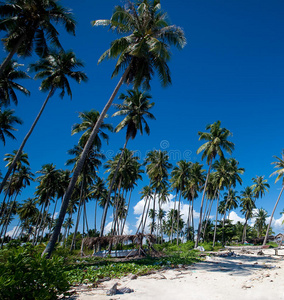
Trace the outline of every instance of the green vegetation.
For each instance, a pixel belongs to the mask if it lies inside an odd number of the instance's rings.
[[[64,259],[59,257],[53,257],[52,259],[48,260],[41,258],[41,250],[29,245],[21,247],[12,247],[11,244],[5,249],[0,251],[0,299],[57,299],[57,296],[68,291],[69,285],[64,268]]]

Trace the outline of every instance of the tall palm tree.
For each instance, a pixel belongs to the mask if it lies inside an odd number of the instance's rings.
[[[0,137],[5,147],[6,141],[6,136],[10,138],[15,140],[16,139],[14,135],[12,133],[13,131],[17,131],[17,129],[13,127],[15,123],[16,124],[21,124],[23,123],[21,119],[14,115],[14,110],[12,110],[8,109],[3,111],[0,109]]]
[[[11,60],[7,65],[4,70],[2,74],[0,74],[0,106],[6,106],[10,105],[11,101],[16,105],[18,104],[18,100],[15,91],[16,90],[23,93],[25,95],[30,95],[30,93],[25,87],[14,81],[20,79],[25,79],[30,78],[27,74],[27,73],[18,69],[18,68],[23,65],[18,64],[15,60]]]
[[[149,211],[150,205],[150,200],[151,200],[153,196],[153,191],[149,184],[148,186],[144,186],[140,192],[141,196],[141,198],[139,199],[143,200],[144,198],[144,205],[140,223],[137,229],[137,231],[136,233],[137,235],[141,227],[141,233],[143,234]]]
[[[50,97],[54,94],[57,89],[61,90],[60,97],[63,98],[66,90],[68,95],[72,98],[72,92],[68,81],[68,77],[72,78],[77,82],[86,81],[87,77],[85,73],[81,71],[75,71],[79,67],[83,67],[83,63],[75,58],[75,54],[71,51],[66,52],[62,51],[58,52],[54,50],[49,52],[49,53],[46,57],[41,59],[29,68],[33,71],[38,72],[35,77],[37,79],[43,79],[40,88],[43,92],[49,91],[48,95],[30,129],[21,144],[16,155],[3,180],[0,187],[0,194],[6,181],[18,159],[28,139],[32,133]]]
[[[90,135],[93,128],[96,124],[100,116],[99,112],[95,110],[91,109],[93,110],[81,112],[79,114],[79,118],[81,119],[81,123],[77,123],[72,126],[72,131],[71,133],[72,135],[83,132],[82,136],[80,137],[79,144],[82,147],[84,147]],[[113,131],[113,128],[111,124],[106,123],[102,123],[102,124],[100,128],[99,133],[96,137],[93,143],[93,145],[97,147],[98,150],[100,150],[102,145],[102,139],[108,143],[109,137],[103,130],[107,130],[111,132]]]
[[[214,160],[218,154],[220,158],[224,157],[223,149],[230,154],[234,148],[234,144],[230,141],[227,140],[230,135],[231,137],[231,132],[225,128],[221,128],[221,121],[216,122],[206,126],[206,130],[210,130],[210,132],[198,132],[199,140],[205,140],[206,142],[197,150],[197,154],[201,153],[203,150],[202,159],[206,158],[208,166],[209,166],[203,192],[200,209],[200,216],[198,230],[195,245],[197,248],[201,232],[202,220],[202,215],[204,199],[206,191],[207,184],[211,169],[213,160]]]
[[[19,216],[20,220],[22,224],[21,227],[22,227],[22,231],[20,235],[21,237],[25,229],[29,232],[30,224],[32,218],[38,213],[38,209],[36,207],[36,199],[34,198],[29,198],[25,200],[20,205],[17,212]]]
[[[266,179],[264,179],[264,176],[256,176],[256,178],[252,178],[252,180],[254,183],[252,186],[252,190],[253,188],[255,196],[255,200],[264,196],[265,192],[268,192],[268,188],[270,188],[270,185],[268,184]]]
[[[264,245],[266,244],[269,232],[270,227],[272,222],[273,216],[284,189],[284,150],[282,150],[282,158],[280,158],[276,156],[273,156],[278,160],[274,162],[271,163],[275,165],[274,169],[275,168],[278,169],[269,176],[277,175],[277,177],[275,181],[275,183],[281,179],[282,177],[282,187],[279,194],[278,198],[273,209],[267,229],[265,237],[263,244]]]
[[[238,192],[232,189],[231,189],[226,193],[224,195],[224,200],[226,211],[228,211],[228,220],[229,218],[230,212],[232,209],[236,209],[238,206],[238,201],[240,198],[241,197],[237,195]],[[225,213],[226,215],[226,212]]]
[[[100,207],[102,203],[100,200],[102,200],[106,195],[107,191],[106,189],[104,180],[98,177],[97,176],[96,181],[93,186],[91,192],[91,197],[96,200],[95,206],[94,221],[94,225],[95,233],[97,230],[97,208],[98,204]]]
[[[173,185],[179,193],[178,207],[177,232],[177,236],[179,236],[179,225],[180,207],[181,197],[185,188],[186,182],[187,182],[189,178],[190,170],[192,164],[193,163],[182,160],[178,162],[176,168],[175,166],[173,170],[171,173],[171,181],[172,181],[174,185]],[[177,239],[177,246],[178,244],[178,237]]]
[[[80,163],[74,172],[64,199],[61,215],[54,231],[54,235],[52,239],[44,252],[50,256],[60,232],[61,227],[72,192],[90,148],[98,132],[102,122],[115,97],[119,89],[124,82],[130,83],[134,82],[134,88],[138,88],[142,83],[149,88],[149,82],[155,70],[158,74],[162,85],[166,86],[171,83],[169,68],[167,64],[171,56],[169,49],[171,44],[181,50],[185,46],[186,40],[183,32],[180,28],[173,25],[169,25],[166,14],[161,13],[161,9],[160,0],[151,1],[145,0],[142,2],[138,2],[136,6],[129,1],[126,7],[117,6],[110,20],[100,20],[92,22],[94,26],[108,26],[119,34],[127,35],[111,43],[110,49],[105,52],[100,59],[99,62],[107,58],[118,58],[113,76],[117,75],[121,70],[125,70],[110,98],[103,110],[97,123],[93,130],[81,156]]]
[[[52,23],[65,25],[64,26],[67,32],[75,35],[75,22],[71,11],[61,6],[58,1],[54,0],[7,0],[5,4],[1,3],[0,6],[0,31],[5,31],[7,36],[3,39],[5,48],[9,53],[8,55],[0,67],[0,75],[16,52],[20,56],[29,56],[33,53],[33,49],[41,57],[47,54],[48,50],[47,42],[51,42],[52,45],[57,47],[62,48],[58,38],[59,34]]]
[[[194,239],[194,215],[193,217],[194,211],[194,199],[198,198],[198,193],[203,185],[205,180],[205,170],[203,169],[203,165],[197,162],[196,162],[191,165],[190,171],[189,178],[185,185],[184,193],[183,197],[191,201],[191,206],[189,206],[188,221],[188,227],[189,229],[190,217],[191,215],[191,225],[193,234],[192,235]],[[190,233],[188,230],[188,234]]]
[[[159,150],[160,151],[154,150],[149,152],[148,151],[145,161],[147,163],[146,167],[146,171],[151,181],[151,186],[155,189],[155,193],[153,197],[153,208],[154,212],[155,210],[156,197],[160,188],[163,188],[163,186],[168,177],[168,170],[173,167],[171,163],[169,163],[169,157],[167,152]],[[155,213],[153,216],[153,224],[152,229],[154,228],[155,218]],[[150,233],[152,234],[152,230]]]
[[[58,184],[60,181],[60,177],[61,175],[60,170],[56,169],[56,165],[52,164],[46,164],[42,166],[41,170],[40,170],[35,173],[42,174],[35,179],[39,182],[39,184],[36,189],[35,195],[39,198],[39,202],[42,206],[41,211],[41,215],[40,213],[39,218],[37,221],[34,238],[34,244],[37,244],[39,236],[41,231],[43,236],[47,223],[48,214],[51,201],[53,201],[56,195],[58,188]]]
[[[214,176],[214,181],[216,182],[217,190],[217,195],[216,214],[213,241],[213,248],[215,245],[216,235],[217,231],[218,213],[220,195],[220,191],[229,186],[229,177],[230,179],[229,172],[229,160],[224,158],[221,158],[221,159],[214,162],[212,166],[212,167],[215,171]]]
[[[130,138],[133,139],[137,136],[137,131],[140,131],[141,135],[143,134],[143,126],[145,131],[149,136],[150,132],[150,128],[145,118],[155,119],[154,115],[148,111],[154,106],[154,103],[150,103],[148,99],[152,97],[149,94],[143,93],[137,90],[128,90],[126,94],[121,94],[119,98],[123,100],[123,104],[114,104],[118,111],[112,115],[115,116],[125,116],[125,118],[119,123],[115,129],[115,132],[118,132],[124,128],[126,128],[126,138],[125,143],[121,152],[121,155],[116,167],[116,169],[109,187],[109,193],[107,199],[109,202],[111,192],[113,187],[121,160]],[[102,236],[105,225],[108,203],[106,203],[106,208],[103,213],[102,219],[100,236]]]
[[[12,171],[12,174],[11,174],[8,186],[7,187],[7,183],[4,187],[6,190],[5,196],[3,201],[2,204],[4,205],[6,201],[6,197],[10,194],[10,186],[13,181],[13,176],[15,172],[20,170],[23,166],[29,166],[28,156],[27,153],[22,152],[19,158]],[[12,154],[9,153],[5,154],[4,161],[8,162],[7,163],[5,167],[9,167],[12,163],[17,152],[17,150],[14,150]],[[2,213],[0,213],[0,216],[2,216]]]
[[[101,159],[105,158],[103,154],[98,152],[97,148],[93,147],[89,153],[87,160],[85,162],[84,166],[78,179],[77,184],[80,190],[79,199],[80,199],[79,206],[77,214],[77,220],[74,235],[74,239],[72,243],[71,248],[75,245],[75,239],[79,224],[82,211],[83,209],[83,228],[85,228],[86,218],[85,204],[88,199],[90,199],[90,194],[91,196],[90,190],[93,185],[96,178],[96,172],[97,168],[101,165]],[[67,160],[66,165],[74,164],[73,170],[75,168],[78,161],[82,152],[83,147],[81,146],[79,141],[79,145],[74,146],[74,148],[68,151],[68,154],[75,156],[74,158]]]
[[[16,202],[17,196],[21,193],[22,189],[26,187],[26,186],[31,184],[29,183],[34,180],[33,179],[34,174],[31,172],[29,167],[25,166],[21,166],[21,168],[15,173],[14,174],[11,179],[11,185],[9,182],[9,188],[13,190],[14,190],[14,195],[15,193],[14,199],[11,205],[11,207],[6,217],[7,221],[10,218],[13,208],[16,207]],[[7,229],[7,225],[5,229],[1,231],[4,232],[4,239]]]
[[[242,241],[242,243],[244,243],[246,239],[246,229],[248,220],[252,217],[253,210],[256,206],[255,207],[255,202],[253,199],[254,196],[253,189],[254,188],[247,186],[244,191],[241,192],[241,205],[242,209],[241,212],[245,214],[245,222],[243,230]]]
[[[256,218],[254,227],[256,228],[258,233],[258,237],[262,237],[260,236],[264,233],[266,222],[266,218],[269,217],[267,211],[265,209],[261,208],[260,208],[254,216]]]

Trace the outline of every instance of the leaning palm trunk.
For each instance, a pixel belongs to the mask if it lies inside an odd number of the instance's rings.
[[[273,216],[279,201],[281,197],[282,193],[284,189],[284,185],[283,185],[277,200],[274,207],[273,211],[271,215],[269,224],[268,225],[265,237],[263,244],[264,247],[267,241],[268,236],[270,227],[272,222]]]
[[[201,232],[202,222],[202,217],[203,205],[206,192],[207,185],[209,177],[212,164],[212,158],[210,161],[208,172],[206,178],[205,184],[204,187],[203,194],[201,202],[200,211],[199,224],[198,228],[197,235],[195,243],[195,248],[197,248],[199,241]]]
[[[0,75],[1,75],[8,64],[16,53],[23,42],[25,38],[25,35],[23,35],[18,41],[14,47],[9,53],[3,62],[0,67]]]
[[[32,133],[47,103],[50,98],[54,93],[56,89],[56,88],[53,87],[50,91],[39,112],[30,129],[25,137],[12,162],[8,169],[8,170],[0,186],[0,193],[1,193],[6,182],[13,169],[14,169],[19,158],[26,143],[28,139]]]
[[[217,229],[218,213],[218,207],[219,203],[220,191],[218,190],[217,204],[216,213],[215,225],[214,230],[213,243],[213,247],[215,246],[216,234]]]

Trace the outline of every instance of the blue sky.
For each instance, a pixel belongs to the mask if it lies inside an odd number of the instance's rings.
[[[281,182],[274,184],[275,178],[268,178],[273,171],[273,155],[280,156],[283,146],[283,131],[284,59],[284,23],[283,14],[284,4],[282,0],[267,1],[259,0],[237,1],[199,0],[185,1],[161,1],[163,10],[168,11],[171,22],[183,28],[187,39],[187,45],[182,51],[172,50],[172,59],[169,64],[173,84],[164,90],[155,77],[152,82],[150,90],[155,106],[152,112],[156,117],[156,121],[150,121],[151,132],[150,136],[139,136],[129,143],[128,149],[139,151],[143,157],[151,149],[161,149],[180,154],[180,158],[185,158],[194,162],[202,159],[195,152],[201,144],[198,140],[198,131],[204,131],[206,125],[221,119],[222,125],[234,133],[231,139],[235,144],[234,156],[246,170],[243,176],[243,187],[236,187],[239,191],[252,184],[251,177],[264,175],[271,185],[270,191],[264,198],[257,201],[257,207],[264,207],[270,215],[281,186]],[[29,155],[32,171],[38,171],[44,163],[53,163],[59,168],[65,168],[65,161],[69,158],[66,152],[78,142],[78,136],[71,136],[71,126],[78,121],[78,112],[93,109],[101,111],[114,88],[119,78],[110,79],[116,61],[106,61],[97,66],[98,57],[108,48],[110,42],[118,36],[104,28],[91,27],[91,20],[110,18],[114,6],[122,2],[118,0],[99,1],[95,0],[64,0],[61,4],[72,9],[78,24],[75,38],[60,30],[62,44],[66,50],[72,49],[80,59],[85,62],[85,70],[89,78],[88,83],[77,84],[71,81],[73,93],[72,101],[66,96],[62,101],[56,93],[48,104],[35,130],[25,148]],[[6,146],[1,148],[1,157],[17,148],[31,124],[46,96],[37,89],[41,82],[30,80],[21,83],[31,90],[31,97],[19,96],[19,104],[15,109],[17,114],[25,122],[16,134],[17,141],[8,141]],[[116,134],[111,134],[108,146],[103,146],[103,151],[109,156],[123,146],[125,131]],[[139,190],[149,182],[146,176],[133,193],[129,222],[133,225],[137,216],[133,215],[133,208],[139,200]],[[20,199],[32,198],[35,185],[22,192]],[[278,219],[284,206],[282,199],[274,216]],[[109,122],[116,126],[121,119],[117,118],[110,118]],[[178,159],[172,155],[171,163],[175,164]],[[22,62],[34,61],[38,57],[33,57]],[[0,168],[4,174],[4,163],[0,162]],[[109,115],[111,116],[115,110],[111,108]],[[196,210],[200,202],[200,198],[196,203]],[[5,53],[1,50],[0,55],[4,57]],[[103,169],[101,175],[106,177]],[[90,212],[94,204],[90,204]],[[119,91],[125,91],[126,86]]]

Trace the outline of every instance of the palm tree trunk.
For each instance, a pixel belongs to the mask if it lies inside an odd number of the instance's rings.
[[[25,38],[25,35],[23,35],[18,41],[14,47],[9,53],[5,59],[2,63],[0,67],[0,75],[2,74],[4,70],[15,54],[18,50]]]
[[[78,210],[76,224],[74,233],[70,248],[70,252],[74,246],[74,250],[75,248],[76,236],[80,220],[81,215],[81,211],[83,202],[83,194],[84,180],[84,176],[83,179],[81,183],[80,196],[80,200]]]
[[[177,223],[177,246],[179,243],[179,225],[180,209],[180,204],[181,196],[182,192],[180,188],[179,200],[178,204],[178,208]]]
[[[148,205],[144,221],[142,228],[142,235],[143,235],[145,228],[149,212],[150,206],[150,202],[151,204],[150,198],[148,201]]]
[[[267,241],[268,236],[270,227],[272,222],[273,216],[279,201],[281,197],[282,193],[284,189],[284,183],[283,185],[279,195],[274,207],[273,211],[271,215],[269,224],[268,225],[265,237],[263,244],[263,246],[265,246]]]
[[[0,193],[1,193],[6,182],[9,176],[16,165],[17,162],[28,139],[32,133],[47,103],[50,98],[54,93],[56,89],[53,87],[50,91],[39,112],[30,129],[27,134],[23,140],[21,145],[16,154],[10,166],[9,167],[7,172],[0,186]]]
[[[242,243],[243,245],[246,239],[246,230],[248,219],[248,212],[247,210],[245,221],[243,232],[242,239]]]
[[[41,216],[42,218],[43,216],[43,212],[45,207],[45,203],[43,204],[42,205],[41,210],[38,215],[37,221],[35,226],[35,230],[34,234],[33,243],[35,246],[36,235],[37,237],[37,231],[39,230],[38,228]]]
[[[230,194],[230,190],[231,186],[229,186],[227,198],[225,205],[224,212],[223,220],[222,229],[222,243],[224,247],[225,244],[225,221],[226,215],[227,205],[229,200]]]
[[[174,204],[174,208],[172,217],[171,232],[170,239],[172,244],[173,238],[173,231],[174,217],[176,205],[176,203],[177,193],[176,195]]]
[[[46,220],[47,218],[50,205],[50,201],[49,199],[48,204],[46,210],[45,216],[42,227],[42,232],[40,242],[43,240],[45,228],[47,227]]]
[[[217,201],[216,214],[215,225],[214,230],[213,243],[213,247],[215,246],[216,234],[217,229],[218,213],[218,208],[219,202],[220,192],[218,189],[218,196]]]
[[[155,201],[156,203],[155,199],[157,194],[157,189],[155,189],[155,192],[153,200],[153,214],[152,225],[150,230],[150,234],[152,234],[154,229],[155,219]]]
[[[207,174],[205,183],[203,192],[202,201],[201,199],[200,214],[199,223],[197,235],[195,243],[195,248],[197,248],[199,241],[201,232],[202,222],[202,217],[203,205],[206,192],[207,185],[209,177],[212,164],[212,158],[210,161],[208,172]]]
[[[73,190],[75,186],[77,179],[80,174],[87,156],[95,138],[98,132],[108,110],[111,106],[114,99],[119,89],[123,83],[130,69],[130,64],[119,81],[109,100],[103,110],[96,124],[93,129],[87,142],[85,145],[72,176],[64,197],[58,219],[56,224],[52,235],[48,244],[42,254],[42,255],[47,254],[46,258],[49,258],[54,248],[56,242],[61,230],[61,227],[63,223],[68,206],[69,201],[72,195]]]
[[[144,216],[147,204],[148,198],[148,196],[145,200],[145,201],[142,214],[140,223],[137,229],[136,234],[137,235],[142,224],[143,224]]]
[[[128,215],[130,203],[130,201],[132,193],[132,189],[131,188],[128,202],[127,209],[124,222],[123,223],[121,231],[121,235],[123,235],[124,228],[126,223],[126,220]]]
[[[205,234],[208,223],[211,211],[213,203],[214,200],[212,199],[209,206],[207,215],[205,219],[204,220],[205,224],[203,230],[203,241],[205,237]]]
[[[96,199],[95,208],[94,224],[95,233],[97,230],[96,224],[97,222],[97,205],[98,199]]]

